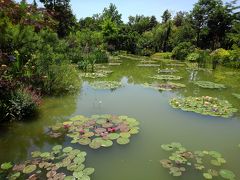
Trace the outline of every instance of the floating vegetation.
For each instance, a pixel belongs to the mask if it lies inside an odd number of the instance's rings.
[[[226,88],[225,85],[221,84],[213,83],[215,82],[205,81],[197,81],[193,83],[199,86],[199,87],[211,89],[217,89]]]
[[[193,168],[201,173],[205,179],[213,179],[211,178],[220,176],[224,179],[234,180],[235,179],[235,175],[232,171],[224,169],[220,169],[222,168],[220,167],[226,163],[226,161],[219,152],[213,151],[190,151],[188,150],[179,143],[172,143],[170,144],[165,144],[161,145],[162,149],[166,151],[171,152],[171,155],[166,159],[160,160],[160,162],[164,168],[165,168],[169,169],[169,173],[173,176],[180,176],[189,169],[189,170],[193,169]]]
[[[178,72],[178,71],[172,68],[168,68],[164,69],[158,69],[157,72],[160,73],[173,73]]]
[[[118,62],[113,62],[115,63],[111,62],[113,63],[108,63],[109,66],[120,66],[122,64],[120,62],[116,63]]]
[[[181,76],[167,75],[153,75],[155,76],[151,76],[150,78],[160,80],[179,80],[183,78]]]
[[[169,82],[166,83],[156,83],[150,84],[146,83],[142,84],[146,87],[150,87],[158,90],[164,90],[162,91],[171,90],[182,88],[184,88],[187,86],[181,83],[177,83]]]
[[[140,60],[141,57],[130,55],[119,55],[120,58],[124,58],[132,60]]]
[[[139,64],[136,66],[141,67],[159,67],[161,65],[157,64]]]
[[[130,142],[130,138],[133,134],[137,134],[139,131],[139,126],[138,128],[139,123],[136,119],[125,116],[105,115],[94,115],[89,118],[84,116],[80,115],[70,119],[70,120],[63,123],[59,123],[55,125],[50,127],[50,131],[49,135],[52,137],[60,137],[57,135],[61,134],[61,136],[66,135],[72,139],[71,143],[78,143],[82,145],[89,145],[89,147],[93,149],[97,149],[101,147],[109,147],[113,145],[114,139],[119,144],[126,144]]]
[[[237,112],[237,109],[232,107],[232,106],[229,102],[224,100],[220,100],[220,99],[207,96],[203,96],[201,97],[194,97],[178,98],[174,98],[170,100],[170,105],[174,108],[178,108],[183,110],[184,111],[190,111],[198,113],[205,115],[215,116],[219,116],[227,118],[232,116],[234,112]]]
[[[45,152],[35,151],[31,153],[32,158],[31,159],[21,163],[13,165],[10,162],[4,163],[1,166],[0,172],[4,179],[16,180],[17,179],[25,179],[34,180],[41,179],[56,180],[75,179],[90,180],[90,175],[94,173],[94,168],[85,168],[84,162],[86,156],[86,152],[75,149],[71,147],[67,147],[63,148],[60,144],[53,147],[51,152]]]
[[[141,60],[140,63],[143,64],[152,64],[157,63],[157,61],[151,60]]]
[[[95,89],[116,89],[122,86],[121,82],[113,81],[97,81],[89,83],[90,85],[91,86]]]
[[[106,77],[114,71],[106,70],[99,70],[98,72],[90,73],[83,73],[82,72],[81,77],[90,78],[94,78],[92,79]]]
[[[169,63],[171,64],[167,64],[167,66],[180,67],[184,67],[185,65],[185,63],[175,63],[177,64]]]
[[[232,93],[232,95],[239,99],[240,99],[240,94],[234,93]]]

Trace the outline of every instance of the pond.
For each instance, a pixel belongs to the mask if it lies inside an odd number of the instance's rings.
[[[114,72],[107,77],[101,78],[101,80],[110,81],[121,81],[123,86],[112,90],[102,89],[94,89],[89,84],[94,81],[98,81],[99,79],[84,79],[83,85],[79,92],[75,95],[60,97],[45,98],[39,111],[38,116],[26,122],[17,122],[0,126],[0,163],[9,161],[14,162],[22,161],[30,157],[30,153],[37,150],[44,151],[50,150],[55,145],[60,144],[64,146],[72,146],[87,152],[86,165],[95,168],[95,172],[90,178],[94,180],[133,180],[157,180],[162,179],[166,180],[177,179],[169,174],[167,169],[164,169],[160,163],[160,159],[166,159],[170,154],[162,149],[160,145],[175,142],[179,142],[190,150],[214,150],[219,152],[223,155],[227,162],[222,168],[232,170],[236,175],[236,180],[240,178],[239,162],[240,160],[240,149],[237,144],[240,144],[240,100],[233,96],[232,93],[236,93],[240,94],[240,73],[236,70],[226,68],[219,66],[215,71],[207,70],[200,70],[188,69],[185,64],[173,62],[157,61],[158,66],[139,66],[139,61],[122,58],[122,64],[108,67]],[[95,150],[85,146],[70,143],[70,137],[52,138],[47,135],[48,127],[58,122],[62,122],[71,117],[79,114],[89,116],[96,114],[104,114],[125,115],[137,119],[140,123],[140,133],[131,137],[131,142],[126,145],[120,145],[114,142],[113,146],[108,148],[103,148]],[[186,97],[188,96],[210,96],[229,101],[238,111],[233,117],[227,118],[208,116],[172,108],[169,104],[170,99],[174,97]],[[182,79],[175,81],[186,85],[186,87],[168,91],[157,90],[143,85],[145,83],[159,82],[160,81],[149,77],[158,74],[157,70],[167,68],[173,68],[178,71],[171,74],[181,76]],[[226,88],[216,89],[206,89],[198,86],[192,81],[207,81],[224,84]],[[203,179],[202,173],[194,171],[187,171],[180,179],[192,179],[197,180]]]

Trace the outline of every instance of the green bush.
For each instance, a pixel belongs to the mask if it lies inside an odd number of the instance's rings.
[[[108,56],[106,52],[105,51],[97,50],[94,52],[95,55],[97,65],[99,63],[108,63]]]
[[[219,64],[227,64],[229,61],[230,55],[229,51],[222,48],[220,48],[215,50],[210,54],[210,55],[212,62],[212,68],[215,69],[218,63]]]
[[[36,112],[37,106],[39,105],[40,99],[39,95],[34,92],[29,90],[29,89],[24,88],[20,88],[20,89],[11,92],[8,97],[8,100],[1,100],[0,105],[1,116],[0,114],[1,119],[0,121],[5,121],[22,120],[25,118],[29,118],[29,116]]]
[[[200,54],[196,52],[193,52],[189,54],[188,55],[186,59],[187,61],[192,62],[198,62],[199,58],[200,58]]]
[[[79,76],[79,74],[74,65],[64,64],[60,65],[52,65],[49,67],[49,71],[47,77],[46,75],[44,81],[44,85],[43,87],[45,92],[49,94],[58,95],[59,95],[70,92],[74,92],[80,88],[81,82]]]
[[[179,44],[173,49],[172,53],[172,57],[175,59],[180,60],[185,60],[188,55],[189,54],[193,52],[194,52],[195,47],[189,42],[183,42]]]
[[[230,55],[229,58],[229,63],[228,63],[231,67],[240,68],[240,48],[236,46],[236,47],[233,48],[233,50],[229,50]]]

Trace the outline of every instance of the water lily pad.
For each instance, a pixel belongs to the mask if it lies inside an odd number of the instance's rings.
[[[194,82],[194,84],[199,86],[199,87],[211,89],[216,89],[227,88],[222,84],[218,84],[213,82],[207,81],[198,81]]]
[[[117,139],[117,143],[121,145],[126,144],[127,144],[131,141],[127,138],[121,138],[121,137]]]
[[[117,133],[110,133],[106,136],[111,140],[114,140],[120,137],[121,136]]]
[[[206,179],[212,179],[220,174],[220,172],[223,174],[220,176],[228,176],[227,174],[229,173],[229,178],[230,176],[233,180],[235,176],[231,171],[225,170],[221,170],[220,168],[226,161],[219,152],[215,151],[205,151],[207,150],[199,151],[195,151],[193,152],[188,150],[179,143],[173,142],[175,143],[165,144],[161,145],[162,149],[163,149],[170,152],[171,153],[168,159],[164,159],[160,161],[163,167],[169,169],[169,173],[173,175],[174,176],[180,176],[184,173],[183,172],[187,171],[189,166],[190,171],[194,169],[202,173],[203,177]],[[208,168],[212,166],[210,165],[215,165],[214,169]],[[220,171],[218,174],[219,169]]]
[[[237,109],[232,107],[232,106],[229,102],[224,100],[220,100],[220,99],[207,96],[203,96],[201,97],[194,97],[178,98],[174,98],[170,100],[170,104],[173,108],[177,108],[181,109],[185,111],[190,111],[202,114],[204,115],[217,116],[225,117],[226,118],[232,116],[234,112],[237,112]]]
[[[12,165],[13,166],[11,162],[8,162],[1,164],[1,169],[6,170],[10,169],[11,167],[12,169]]]
[[[79,144],[83,145],[87,145],[91,143],[91,139],[87,138],[82,138],[78,140]]]
[[[221,169],[219,173],[221,177],[225,179],[234,180],[236,176],[235,175],[232,171],[224,169]]]
[[[102,143],[98,141],[92,141],[89,145],[89,147],[93,149],[97,149],[101,147]]]
[[[31,156],[34,158],[39,157],[41,156],[41,152],[39,151],[33,151],[35,152],[31,152]]]
[[[85,168],[83,171],[84,175],[87,175],[88,176],[94,173],[95,169],[94,171],[94,168]]]
[[[119,82],[115,81],[94,81],[96,82],[91,82],[90,85],[91,86],[95,89],[116,89],[122,86],[123,85]]]
[[[167,75],[153,75],[155,76],[151,76],[150,78],[160,80],[179,80],[183,78],[181,76]]]
[[[207,173],[203,173],[203,177],[206,179],[212,179],[213,178],[211,174]]]
[[[62,149],[62,145],[57,145],[53,147],[52,150],[55,151],[60,151]]]
[[[63,152],[68,153],[72,151],[74,149],[71,147],[65,147],[63,150]]]
[[[102,115],[94,115],[89,118],[79,115],[74,117],[70,119],[69,124],[66,120],[62,126],[67,126],[63,129],[65,130],[61,129],[59,131],[69,137],[72,138],[71,143],[78,143],[82,145],[89,145],[93,149],[97,149],[101,147],[109,147],[113,145],[113,141],[118,139],[121,137],[125,141],[118,140],[120,143],[118,144],[124,144],[129,143],[130,139],[129,138],[133,135],[139,133],[139,123],[136,119],[125,116],[119,116],[107,114]],[[54,147],[54,152],[57,153],[59,152],[58,147]],[[58,131],[54,131],[54,133],[58,133]],[[66,149],[62,150],[66,152]]]
[[[181,83],[178,83],[168,82],[166,83],[154,83],[150,84],[146,83],[143,84],[144,87],[149,87],[157,90],[168,91],[181,88],[185,88],[187,86]]]
[[[109,147],[113,145],[113,142],[110,140],[103,140],[101,144],[101,146],[105,147]]]
[[[23,173],[28,174],[29,174],[36,170],[37,166],[35,165],[30,165],[26,166],[23,170]]]

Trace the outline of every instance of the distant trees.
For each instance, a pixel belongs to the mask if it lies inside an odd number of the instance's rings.
[[[51,13],[53,17],[58,23],[57,29],[56,30],[60,38],[61,37],[66,37],[74,28],[76,24],[76,19],[72,12],[70,5],[70,0],[40,0],[40,2],[42,2],[47,10]]]

